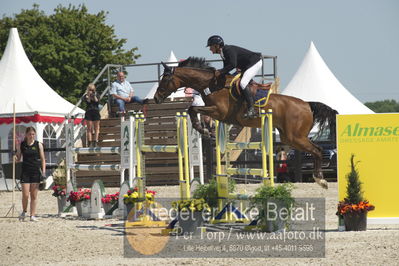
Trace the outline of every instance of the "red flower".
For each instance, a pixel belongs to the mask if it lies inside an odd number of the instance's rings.
[[[61,185],[56,185],[52,187],[53,193],[52,195],[56,197],[63,196],[65,196],[66,192],[66,187]]]
[[[67,200],[70,201],[74,206],[76,203],[81,201],[90,199],[91,194],[91,190],[89,189],[79,189],[77,192],[73,191],[71,191],[69,196]]]
[[[119,197],[119,192],[118,192],[114,194],[106,194],[104,198],[102,198],[102,202],[105,203],[109,203],[114,204],[118,201]]]
[[[352,212],[366,212],[371,211],[375,209],[375,206],[371,204],[367,201],[362,201],[357,204],[355,204],[349,203],[348,199],[344,199],[344,200],[339,202],[338,204],[337,215],[342,215],[346,213]]]

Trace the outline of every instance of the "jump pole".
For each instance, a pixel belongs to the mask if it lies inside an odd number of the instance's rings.
[[[148,152],[173,153],[177,153],[178,157],[179,180],[180,194],[181,199],[187,199],[191,198],[190,187],[190,171],[189,158],[188,139],[187,112],[179,113],[176,113],[177,135],[177,145],[144,145],[144,123],[145,119],[143,114],[136,116],[135,130],[136,148],[137,177],[145,176],[145,167],[143,153]]]
[[[132,118],[125,122],[123,118],[121,121],[121,147],[92,147],[88,148],[74,147],[74,122],[68,121],[66,125],[66,161],[67,183],[71,178],[71,171],[75,170],[84,171],[120,171],[120,184],[122,184],[124,180],[124,173],[125,169],[129,169],[129,185],[133,187],[134,168],[133,159],[134,161],[133,151],[134,143],[132,143],[132,131],[134,130]],[[74,155],[77,154],[114,154],[112,153],[120,154],[120,164],[99,165],[81,164],[76,164],[74,161]],[[72,174],[72,184],[76,187],[76,178]]]
[[[220,211],[215,217],[212,223],[250,222],[249,221],[244,214],[243,214],[229,202],[225,206],[223,201],[226,200],[236,199],[241,200],[250,198],[248,195],[238,194],[232,194],[228,192],[228,184],[230,175],[237,174],[248,174],[261,176],[263,185],[267,185],[274,186],[273,140],[272,135],[272,111],[270,108],[267,113],[263,109],[261,112],[261,131],[262,137],[261,142],[248,142],[234,143],[228,141],[229,132],[224,125],[216,120],[216,161],[217,165],[216,170],[216,175],[218,199],[218,206]],[[262,151],[262,169],[236,168],[228,167],[229,161],[229,151],[237,149],[239,150],[250,149],[258,149]],[[221,157],[222,152],[227,157],[226,165],[223,169]],[[268,160],[270,164],[266,164]]]
[[[145,198],[145,173],[144,152],[177,153],[178,157],[179,179],[180,195],[181,199],[188,199],[191,197],[190,192],[190,172],[188,146],[187,112],[182,114],[178,112],[176,115],[177,133],[177,145],[148,145],[144,144],[144,126],[145,118],[143,114],[135,115],[135,128],[134,132],[136,161],[137,182],[139,198]],[[135,207],[136,217],[135,215],[136,220],[125,224],[128,226],[163,226],[167,225],[162,221],[140,202],[138,202]]]

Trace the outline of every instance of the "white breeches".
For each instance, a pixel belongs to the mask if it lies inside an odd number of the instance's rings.
[[[241,78],[240,85],[242,90],[244,90],[250,81],[250,80],[254,78],[257,73],[258,73],[262,66],[262,60],[259,60],[258,62],[251,67],[245,71],[243,77]]]

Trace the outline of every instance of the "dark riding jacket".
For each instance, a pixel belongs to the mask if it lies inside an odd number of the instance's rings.
[[[221,56],[223,60],[224,66],[220,71],[223,76],[235,68],[239,68],[242,73],[252,66],[256,64],[261,58],[261,53],[253,52],[243,48],[237,46],[231,45],[225,45],[222,49]]]

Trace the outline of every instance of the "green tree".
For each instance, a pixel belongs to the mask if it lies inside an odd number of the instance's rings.
[[[378,113],[382,113],[399,112],[399,103],[394,100],[383,100],[385,101],[366,102],[365,105],[375,112]]]
[[[10,28],[14,27],[18,28],[20,37],[27,55],[38,72],[47,83],[64,98],[72,102],[76,103],[83,93],[88,83],[92,81],[106,64],[133,64],[140,55],[137,52],[137,47],[125,50],[123,47],[127,40],[116,38],[114,27],[105,24],[107,12],[102,11],[96,14],[90,14],[84,5],[64,7],[60,5],[55,9],[53,14],[47,16],[43,11],[39,10],[39,6],[35,4],[32,9],[24,10],[12,17],[3,17],[0,21],[0,57],[4,51],[8,37]]]

